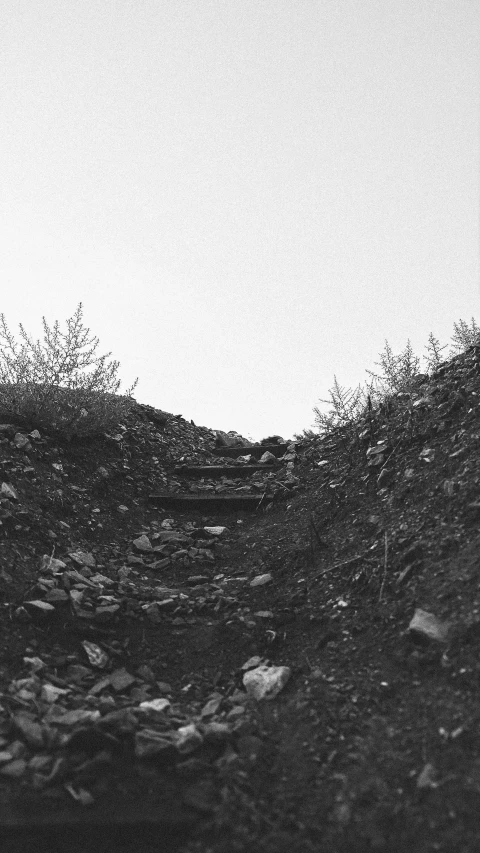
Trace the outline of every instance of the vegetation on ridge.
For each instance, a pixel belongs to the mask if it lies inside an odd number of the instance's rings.
[[[19,324],[22,343],[17,343],[8,328],[4,314],[0,313],[0,419],[14,419],[20,423],[43,428],[67,438],[92,436],[106,431],[127,412],[132,402],[132,394],[138,380],[120,396],[118,392],[121,382],[117,378],[119,361],[106,362],[111,353],[100,356],[94,355],[100,339],[89,338],[90,330],[82,325],[82,303],[80,302],[73,316],[66,321],[67,329],[63,334],[56,320],[52,330],[43,316],[43,346],[38,339],[35,343],[27,334],[23,326]]]
[[[314,425],[319,433],[327,434],[340,427],[353,427],[371,410],[390,403],[393,398],[402,399],[401,395],[405,395],[404,405],[407,409],[409,404],[408,395],[412,388],[434,374],[445,361],[466,350],[471,346],[480,344],[480,328],[472,316],[470,325],[462,319],[454,323],[453,345],[445,360],[441,356],[447,345],[441,346],[439,341],[431,332],[426,346],[427,354],[422,357],[426,364],[426,374],[420,372],[420,358],[414,354],[410,339],[400,353],[394,354],[388,340],[385,340],[385,348],[379,355],[380,360],[374,364],[382,370],[378,374],[368,370],[369,378],[363,386],[359,385],[354,389],[341,386],[335,375],[333,384],[329,390],[330,398],[320,398],[319,402],[328,404],[331,408],[326,412],[315,406],[313,410],[315,417]],[[305,430],[304,435],[312,438],[315,434],[314,430]]]

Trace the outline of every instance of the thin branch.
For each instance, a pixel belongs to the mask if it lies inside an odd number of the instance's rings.
[[[363,560],[367,560],[366,555],[366,551],[365,554],[361,554],[351,558],[347,560],[333,565],[323,570],[319,573],[313,577],[317,578],[329,572],[337,569]]]
[[[384,560],[384,570],[382,582],[379,595],[379,602],[381,601],[387,573],[388,555],[388,536],[385,530],[385,537]]]

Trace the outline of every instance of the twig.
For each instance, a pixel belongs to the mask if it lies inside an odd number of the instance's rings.
[[[262,495],[258,504],[256,508],[257,512],[259,510],[266,496],[267,492],[267,490],[265,490],[262,494]]]
[[[402,439],[400,439],[390,454],[387,458],[385,462],[381,467],[380,472],[381,473],[387,465],[391,458],[395,453],[400,444]]]
[[[342,562],[333,565],[322,571],[314,576],[317,578],[329,572],[347,565],[366,559],[365,554],[361,554]]]
[[[381,601],[384,587],[386,579],[387,570],[388,550],[388,536],[385,530],[385,539],[384,562],[384,572],[380,590],[379,597],[379,602]]]

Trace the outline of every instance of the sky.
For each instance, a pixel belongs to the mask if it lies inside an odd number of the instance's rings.
[[[475,0],[86,0],[4,0],[0,7],[0,309],[17,340],[19,322],[33,338],[42,337],[41,316],[62,326],[82,302],[84,326],[99,339],[98,356],[111,351],[124,390],[137,378],[136,399],[214,429],[235,430],[255,440],[277,433],[288,439],[314,423],[313,407],[327,395],[335,377],[345,387],[363,383],[387,341],[396,353],[410,340],[415,351],[422,356],[430,331],[447,344],[457,320],[480,319],[479,246],[479,108],[480,4]]]

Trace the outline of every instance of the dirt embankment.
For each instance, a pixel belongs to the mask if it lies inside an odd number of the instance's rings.
[[[426,381],[352,429],[300,443],[278,467],[240,477],[182,478],[174,469],[177,464],[218,465],[213,433],[175,417],[162,426],[141,406],[114,436],[63,447],[46,436],[32,437],[15,428],[0,430],[2,475],[0,580],[2,587],[0,734],[0,797],[11,849],[41,849],[41,839],[58,838],[58,820],[79,839],[102,839],[102,849],[127,849],[129,831],[147,851],[159,836],[176,835],[171,849],[217,853],[224,851],[475,851],[480,831],[480,744],[478,738],[480,595],[478,579],[480,444],[479,353],[473,348]],[[254,511],[172,510],[153,505],[148,496],[160,491],[219,494],[225,491],[275,496]],[[256,700],[246,688],[245,673],[260,666],[289,666],[290,678],[273,699]]]

